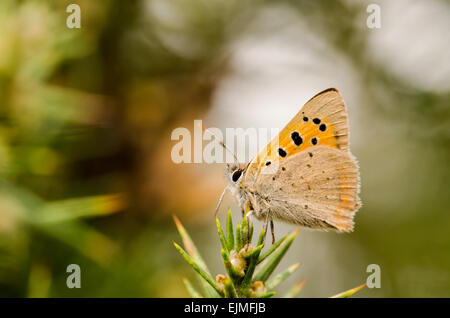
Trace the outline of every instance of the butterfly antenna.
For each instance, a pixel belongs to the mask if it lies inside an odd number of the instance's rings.
[[[236,164],[238,163],[238,160],[236,156],[224,143],[220,138],[218,138],[216,134],[214,134],[211,130],[204,128],[202,124],[199,123],[199,127],[201,128],[203,132],[207,132],[212,135],[219,144],[227,151],[232,155],[234,159]]]

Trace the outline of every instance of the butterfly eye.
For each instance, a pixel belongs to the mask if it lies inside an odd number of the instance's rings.
[[[242,173],[242,170],[237,170],[233,172],[232,176],[232,180],[233,182],[237,182],[239,179]]]

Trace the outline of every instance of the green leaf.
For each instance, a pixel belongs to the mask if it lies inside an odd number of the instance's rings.
[[[253,237],[254,227],[252,222],[250,229],[250,233],[249,238],[250,239],[249,243],[251,244],[251,242]]]
[[[260,245],[254,249],[252,253],[252,257],[249,260],[249,264],[247,270],[243,279],[241,283],[241,290],[244,295],[248,295],[250,287],[252,280],[253,274],[255,270],[257,264],[257,260],[262,249],[263,245]]]
[[[267,291],[268,290],[272,290],[275,288],[291,275],[296,270],[298,269],[299,265],[299,263],[298,263],[289,267],[289,268],[270,279],[268,281],[266,284]]]
[[[270,248],[269,248],[261,254],[258,260],[258,264],[260,263],[275,251],[287,237],[287,235],[286,235],[270,246]]]
[[[187,252],[198,265],[209,275],[211,275],[209,270],[206,265],[206,264],[197,249],[194,243],[186,230],[178,219],[174,214],[173,218],[176,225],[178,231],[183,242],[184,247]],[[215,290],[211,288],[212,287],[200,278],[200,282],[207,297],[217,297],[218,295]]]
[[[203,296],[198,292],[196,290],[188,279],[184,278],[183,281],[187,290],[188,290],[189,294],[194,298],[203,298]]]
[[[174,215],[173,218],[180,236],[182,238],[183,244],[188,254],[194,259],[206,270],[206,266],[197,249],[194,243],[186,230],[181,223],[178,218]]]
[[[302,279],[294,285],[283,297],[284,298],[293,298],[297,296],[300,293],[304,286],[306,280]]]
[[[236,251],[239,252],[242,248],[241,233],[241,226],[239,223],[236,228]]]
[[[223,248],[228,252],[229,252],[227,242],[225,237],[224,234],[223,230],[219,221],[217,217],[216,218],[216,224],[218,232],[219,237]]]
[[[200,266],[200,265],[195,262],[192,257],[177,244],[177,243],[173,242],[173,243],[175,247],[178,251],[193,269],[211,286],[219,295],[223,296],[223,293],[209,274],[204,271]]]
[[[265,263],[262,266],[254,278],[255,281],[261,281],[265,282],[274,270],[279,263],[286,252],[294,240],[300,229],[297,230],[290,234],[283,243],[267,258]]]
[[[364,285],[361,285],[352,289],[345,291],[330,297],[331,298],[345,298],[349,297],[357,292],[366,286],[366,284],[362,284]]]
[[[51,202],[44,204],[38,212],[39,214],[38,222],[46,223],[66,221],[76,219],[83,217],[94,217],[112,214],[123,209],[126,201],[123,195],[117,194],[115,195],[105,195],[89,197],[69,199]]]
[[[275,292],[270,292],[265,294],[264,294],[258,297],[254,297],[257,298],[269,298],[275,295],[277,293]]]
[[[255,249],[251,249],[251,246],[243,255],[244,258],[249,259],[254,257],[258,254],[259,255],[263,247],[262,243],[261,245],[257,246]]]
[[[259,245],[263,244],[264,240],[265,232],[264,226],[262,226],[262,228],[258,241],[257,245]]]
[[[230,251],[234,249],[234,233],[232,219],[231,211],[229,210],[228,209],[227,218],[227,241],[228,251]]]
[[[227,277],[225,280],[224,285],[224,289],[225,297],[228,298],[238,298],[236,290],[230,278]]]
[[[241,245],[244,246],[248,243],[249,230],[249,226],[247,222],[246,218],[244,215],[243,220],[241,226],[241,238],[242,242]]]

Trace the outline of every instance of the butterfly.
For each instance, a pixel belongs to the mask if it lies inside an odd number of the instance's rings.
[[[349,151],[349,128],[346,107],[342,96],[336,88],[329,88],[312,97],[280,132],[253,160],[246,164],[235,163],[227,165],[225,170],[229,185],[221,195],[216,211],[217,212],[226,190],[231,191],[237,198],[243,211],[247,209],[260,220],[266,220],[266,230],[269,220],[271,223],[273,237],[273,220],[294,224],[309,228],[323,230],[334,230],[340,232],[352,232],[354,226],[353,217],[362,204],[358,196],[360,185],[359,169],[355,158]]]

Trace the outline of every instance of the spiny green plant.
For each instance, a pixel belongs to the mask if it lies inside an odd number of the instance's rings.
[[[218,274],[214,279],[188,233],[177,217],[173,216],[175,223],[184,245],[184,249],[173,241],[174,246],[182,256],[196,272],[204,293],[199,292],[189,280],[185,278],[184,283],[190,295],[195,298],[210,297],[237,298],[269,298],[277,293],[273,290],[291,275],[299,266],[298,262],[275,276],[271,277],[271,275],[284,256],[300,230],[298,229],[281,238],[263,251],[266,233],[264,226],[259,236],[256,246],[252,246],[253,224],[248,221],[245,215],[234,230],[231,211],[227,212],[226,235],[217,217],[216,224],[219,238],[222,246],[221,254],[227,275]],[[305,281],[302,279],[289,290],[283,297],[296,297],[301,291]],[[340,298],[349,297],[364,287],[365,284],[331,297]]]

